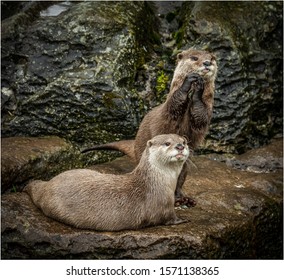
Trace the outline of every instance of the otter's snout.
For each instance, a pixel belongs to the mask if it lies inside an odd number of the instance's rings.
[[[178,150],[182,151],[183,149],[184,151],[184,145],[180,144],[177,144],[175,148]]]
[[[203,65],[206,67],[208,67],[212,65],[211,61],[207,61],[209,60],[205,61],[204,60]]]

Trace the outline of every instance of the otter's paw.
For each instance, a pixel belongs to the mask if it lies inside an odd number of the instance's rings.
[[[181,89],[182,92],[187,93],[190,91],[192,84],[198,80],[198,79],[202,77],[201,76],[195,73],[193,73],[191,74],[186,76],[180,89]]]
[[[190,73],[192,74],[187,75],[180,89],[183,93],[187,94],[192,90],[194,90],[194,88],[192,88],[192,85],[196,83],[198,81],[202,81],[203,84],[203,79],[199,74],[195,73]]]
[[[191,221],[189,219],[185,219],[177,218],[174,223],[174,224],[178,225],[176,224],[187,223]]]
[[[194,95],[195,96],[199,96],[197,97],[201,99],[202,96],[204,91],[204,81],[202,77],[198,75],[199,77],[193,84],[192,91],[193,89]]]
[[[180,219],[182,218],[175,217],[174,219],[169,221],[164,224],[167,225],[176,225],[178,224],[190,222],[190,220],[188,219]]]
[[[189,197],[179,197],[181,198],[176,198],[175,201],[175,207],[186,206],[190,208],[190,207],[194,207],[196,205],[196,201],[193,199]]]

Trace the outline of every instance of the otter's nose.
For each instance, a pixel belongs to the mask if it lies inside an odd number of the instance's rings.
[[[185,147],[181,144],[177,144],[176,147],[176,149],[182,151],[184,148]]]
[[[204,60],[203,65],[207,67],[211,65],[211,61],[205,61]]]

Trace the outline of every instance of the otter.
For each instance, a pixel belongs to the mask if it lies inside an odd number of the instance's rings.
[[[189,147],[194,150],[201,144],[208,130],[211,119],[214,99],[215,80],[217,72],[217,65],[215,55],[209,52],[200,50],[188,49],[178,54],[176,66],[168,95],[166,101],[162,104],[154,108],[146,114],[139,127],[135,140],[125,140],[99,145],[83,150],[82,153],[93,150],[118,150],[126,154],[135,161],[138,162],[146,145],[147,141],[156,135],[167,133],[174,133],[186,136],[189,141]],[[185,164],[178,181],[175,194],[177,205],[184,204],[190,206],[195,206],[195,201],[183,195],[182,187],[187,175],[187,167]]]
[[[189,150],[186,138],[174,134],[158,135],[147,141],[146,147],[136,168],[130,173],[122,175],[104,174],[89,169],[77,169],[64,172],[58,175],[49,181],[33,181],[25,187],[24,191],[28,193],[36,206],[42,210],[45,215],[64,223],[78,228],[105,231],[118,231],[128,229],[137,229],[149,226],[162,225],[176,225],[187,221],[177,217],[174,208],[174,194],[179,174],[189,155]]]

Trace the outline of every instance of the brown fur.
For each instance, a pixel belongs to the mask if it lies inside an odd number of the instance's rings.
[[[134,148],[135,140],[120,140],[122,141],[118,141],[105,144],[96,145],[90,148],[89,148],[82,150],[82,153],[85,153],[94,150],[114,150],[119,151],[126,154],[132,159],[136,162]]]
[[[215,80],[217,71],[217,66],[215,56],[209,52],[190,49],[177,54],[177,65],[174,74],[169,93],[165,102],[148,112],[141,123],[134,142],[131,140],[126,140],[97,146],[83,151],[83,152],[95,149],[105,149],[118,150],[125,153],[137,162],[140,158],[148,140],[157,135],[167,133],[174,133],[186,136],[189,140],[189,146],[193,149],[197,148],[203,140],[207,132],[211,118],[214,99]],[[185,166],[179,180],[176,191],[176,197],[182,197],[181,188],[185,180],[187,171]],[[205,68],[210,69],[208,72]]]
[[[31,197],[36,206],[40,208],[47,216],[79,228],[112,231],[127,229],[136,229],[152,225],[167,224],[178,224],[186,221],[177,218],[174,209],[174,193],[178,177],[189,152],[186,139],[174,134],[158,135],[148,141],[139,163],[133,172],[123,175],[103,174],[87,169],[80,169],[63,172],[47,182],[41,181],[34,181],[24,189]]]

